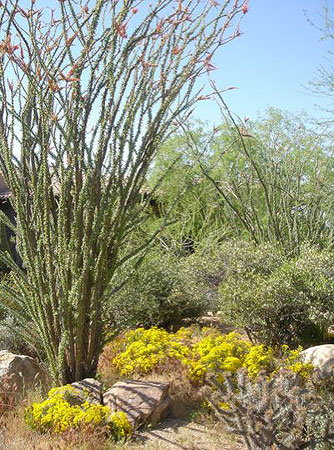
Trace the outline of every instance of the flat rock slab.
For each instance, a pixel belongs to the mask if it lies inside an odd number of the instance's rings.
[[[334,376],[334,344],[323,344],[306,349],[301,352],[301,356],[305,362],[313,364],[315,370],[321,378],[326,378]]]
[[[93,404],[98,405],[102,405],[102,384],[94,378],[87,378],[77,382],[70,384],[79,391],[79,395],[82,400],[82,402],[87,401]]]
[[[103,404],[110,407],[111,411],[121,411],[125,412],[133,428],[144,422],[148,422],[154,425],[159,422],[162,417],[167,411],[170,405],[171,401],[168,394],[169,390],[169,384],[160,382],[136,381],[128,380],[126,381],[120,381],[113,385],[103,396]]]

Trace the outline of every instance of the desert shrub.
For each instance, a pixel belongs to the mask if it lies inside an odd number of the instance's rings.
[[[219,299],[219,286],[228,276],[239,273],[242,266],[241,277],[253,271],[266,274],[281,264],[281,257],[275,249],[265,244],[258,248],[252,244],[245,241],[228,241],[218,246],[209,246],[199,247],[194,254],[184,257],[179,257],[156,246],[149,253],[127,283],[110,298],[108,315],[113,318],[110,322],[113,327],[121,329],[137,326],[161,326],[168,328],[180,325],[184,319],[195,319],[209,311],[216,311],[220,308]],[[115,287],[122,284],[132,270],[135,263],[131,262],[118,271],[114,280]]]
[[[31,327],[30,334],[28,337],[27,333],[20,329],[20,325],[15,318],[8,314],[4,319],[0,321],[0,350],[7,350],[16,354],[21,354],[36,358],[43,359],[44,353],[41,348],[40,336],[38,334],[34,326],[31,322],[27,322]]]
[[[237,326],[245,327],[251,337],[272,346],[277,346],[283,343],[296,347],[300,344],[304,345],[316,342],[322,342],[324,334],[328,327],[334,320],[333,312],[334,300],[334,267],[333,258],[330,252],[324,251],[309,247],[304,247],[297,258],[282,258],[279,265],[268,265],[265,270],[256,265],[236,257],[235,266],[229,270],[225,279],[220,286],[220,307],[224,314],[224,318]],[[248,257],[258,262],[261,251],[261,247],[248,253]],[[264,258],[262,263],[266,265]]]
[[[0,350],[7,350],[19,354],[24,354],[33,357],[38,357],[42,360],[45,355],[42,349],[41,337],[32,321],[29,318],[25,311],[20,311],[16,310],[17,316],[9,309],[14,308],[17,303],[18,296],[16,290],[20,288],[17,283],[13,272],[0,275],[0,285],[1,289],[0,300]]]
[[[179,325],[183,319],[191,319],[200,316],[207,308],[207,301],[194,296],[183,287],[182,268],[185,260],[155,247],[147,256],[128,282],[110,299],[108,315],[113,318],[112,325],[119,329],[136,326],[158,326],[169,327]],[[122,282],[133,268],[130,264],[119,270],[114,280],[115,286]]]
[[[153,328],[147,330],[140,328],[123,334],[107,346],[101,357],[103,367],[112,367],[121,376],[142,376],[149,373],[167,371],[176,364],[181,365],[184,369],[185,376],[198,386],[203,385],[209,374],[219,371],[223,373],[235,373],[242,367],[247,369],[250,377],[255,378],[260,371],[265,370],[269,375],[282,367],[288,368],[306,378],[313,366],[304,364],[299,359],[300,350],[290,350],[286,345],[281,351],[283,357],[279,359],[275,356],[274,349],[261,345],[253,345],[234,332],[222,336],[218,330],[211,328],[204,328],[200,330],[193,326],[186,328],[182,328],[175,333],[170,333],[163,329]]]
[[[69,384],[65,386],[54,388],[49,391],[47,399],[40,403],[34,403],[25,410],[25,419],[27,424],[33,429],[43,433],[50,431],[57,434],[61,434],[70,430],[79,429],[85,431],[86,429],[95,430],[93,429],[107,428],[110,433],[115,440],[125,438],[131,434],[131,427],[126,415],[122,412],[111,413],[109,407],[91,404],[87,401],[78,401],[77,390]]]
[[[310,448],[317,449],[328,449],[333,448],[334,438],[333,403],[318,395],[315,389],[310,385],[299,385],[296,375],[291,372],[282,370],[277,373],[269,379],[265,374],[261,374],[255,381],[251,381],[245,371],[239,371],[236,384],[235,379],[230,376],[225,376],[223,383],[214,378],[210,381],[216,390],[210,390],[207,398],[220,419],[228,425],[229,429],[241,435],[249,450],[278,449],[282,450]]]
[[[249,273],[260,273],[265,275],[281,265],[282,257],[278,251],[271,246],[267,245],[256,246],[250,242],[239,240],[230,240],[217,245],[212,245],[208,244],[199,247],[195,253],[184,259],[181,269],[180,275],[182,279],[182,290],[190,297],[196,299],[198,303],[205,304],[209,310],[214,311],[220,308],[219,286],[227,279],[231,277],[247,277]]]

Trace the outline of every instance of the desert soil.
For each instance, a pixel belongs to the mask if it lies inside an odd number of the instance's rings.
[[[129,444],[129,448],[140,449],[158,450],[171,449],[198,450],[244,450],[245,447],[241,439],[227,432],[219,425],[204,425],[179,419],[168,419],[153,429],[149,429],[139,432],[134,443]]]

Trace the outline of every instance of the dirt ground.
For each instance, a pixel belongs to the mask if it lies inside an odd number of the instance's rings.
[[[242,439],[224,430],[221,425],[202,425],[194,422],[178,419],[168,419],[153,429],[148,429],[138,433],[135,440],[132,444],[128,444],[129,448],[139,449],[156,450],[174,449],[191,450],[243,450],[246,448],[243,443]]]

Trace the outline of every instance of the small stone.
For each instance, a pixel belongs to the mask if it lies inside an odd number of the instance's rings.
[[[143,422],[150,423],[154,425],[158,423],[164,414],[168,411],[171,401],[168,394],[169,390],[169,384],[160,382],[137,381],[129,380],[127,381],[120,381],[113,385],[103,396],[103,404],[110,407],[113,412],[118,411],[123,411],[127,416],[129,421],[134,429]]]
[[[77,382],[70,384],[79,391],[79,396],[82,401],[81,402],[87,401],[93,404],[98,405],[102,404],[102,384],[98,381],[93,378],[87,378]]]

